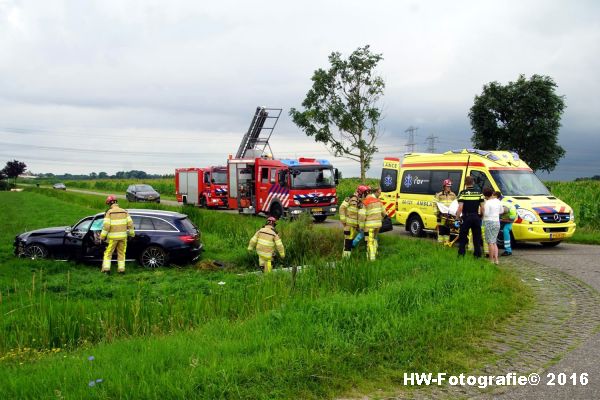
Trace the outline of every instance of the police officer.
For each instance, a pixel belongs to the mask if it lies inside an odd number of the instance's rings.
[[[452,183],[450,179],[445,179],[442,185],[444,189],[440,192],[436,193],[435,198],[436,202],[441,203],[448,207],[456,198],[456,194],[451,190]],[[448,219],[448,214],[442,214],[441,211],[438,215],[438,243],[443,244],[450,241],[450,229]]]
[[[461,220],[459,235],[459,247],[458,254],[463,257],[465,253],[465,248],[467,244],[469,231],[472,232],[474,251],[474,256],[479,259],[482,255],[481,248],[481,222],[484,212],[484,199],[482,193],[474,188],[474,180],[472,176],[467,176],[465,179],[465,189],[460,192],[457,199],[459,204],[457,215]]]

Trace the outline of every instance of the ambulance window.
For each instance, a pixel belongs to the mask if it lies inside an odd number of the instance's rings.
[[[411,170],[407,171],[404,171],[402,176],[401,189],[401,193],[424,194],[435,194],[431,185],[431,171],[427,170]]]
[[[397,177],[398,171],[394,169],[383,168],[382,173],[380,185],[382,192],[386,193],[395,191],[397,187]]]
[[[276,179],[277,171],[275,168],[272,168],[270,171],[270,183],[276,183]]]
[[[474,188],[481,192],[483,188],[488,187],[493,188],[492,184],[491,184],[489,179],[485,173],[481,171],[472,170],[471,169],[470,174],[474,179]]]
[[[443,182],[446,179],[450,179],[452,182],[451,190],[456,194],[458,193],[461,179],[462,175],[462,171],[442,170],[436,170],[432,172],[431,184],[433,191],[437,193],[441,191]]]
[[[263,167],[262,169],[261,167],[261,183],[269,183],[269,168],[267,168]]]

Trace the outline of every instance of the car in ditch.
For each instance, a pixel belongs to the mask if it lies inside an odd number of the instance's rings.
[[[160,203],[160,195],[152,186],[145,184],[134,184],[129,186],[126,192],[126,199],[131,202],[153,202]]]
[[[200,256],[203,249],[200,230],[195,226],[185,214],[170,211],[137,209],[127,210],[133,221],[135,233],[135,237],[128,239],[126,258],[129,261],[137,260],[143,267],[154,268],[166,266],[172,263],[187,263],[197,260]],[[106,243],[99,241],[105,213],[99,213],[94,215],[85,217],[71,226],[48,228],[35,230],[16,235],[14,243],[14,252],[16,256],[34,259],[52,258],[77,260],[95,262],[102,261]]]

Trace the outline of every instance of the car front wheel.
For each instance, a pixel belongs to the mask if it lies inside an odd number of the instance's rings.
[[[143,267],[148,268],[158,268],[166,266],[168,262],[168,256],[164,249],[160,247],[156,246],[149,246],[141,253],[140,258],[140,263]]]
[[[23,256],[29,258],[33,260],[38,259],[43,259],[47,258],[49,253],[45,246],[38,244],[34,243],[29,245],[24,249]]]

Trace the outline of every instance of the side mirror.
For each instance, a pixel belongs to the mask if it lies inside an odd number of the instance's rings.
[[[341,174],[337,168],[335,168],[334,171],[334,180],[336,187],[339,183],[340,178],[341,180]]]
[[[72,232],[72,228],[70,227],[66,227],[65,229],[65,233],[70,233]]]
[[[215,183],[215,179],[213,177],[211,180],[211,183]]]

